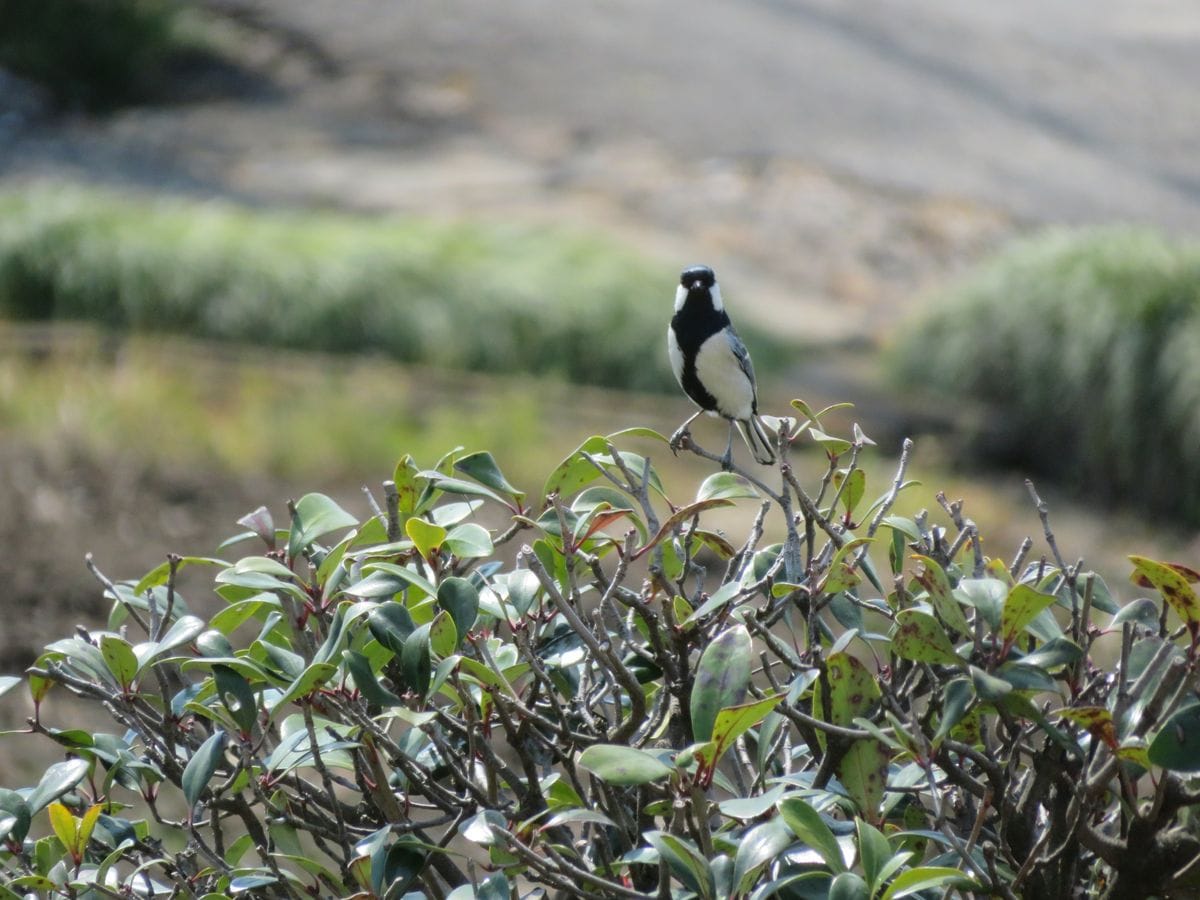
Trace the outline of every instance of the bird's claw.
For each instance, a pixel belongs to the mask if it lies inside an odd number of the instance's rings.
[[[691,438],[690,431],[687,426],[683,426],[672,435],[669,441],[669,447],[674,455],[678,454],[679,450],[689,446]]]
[[[728,451],[722,456],[720,461],[722,470],[726,472],[731,472],[733,468],[732,450]]]

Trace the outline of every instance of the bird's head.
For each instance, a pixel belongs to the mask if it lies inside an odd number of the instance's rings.
[[[689,299],[693,297],[693,303],[710,304],[715,311],[723,309],[721,294],[712,269],[703,265],[688,267],[682,271],[676,296],[675,307],[676,311],[680,310]]]

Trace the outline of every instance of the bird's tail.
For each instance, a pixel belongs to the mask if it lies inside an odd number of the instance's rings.
[[[745,420],[736,420],[737,427],[756,461],[763,465],[772,465],[775,461],[775,456],[769,435],[760,417],[756,414]]]

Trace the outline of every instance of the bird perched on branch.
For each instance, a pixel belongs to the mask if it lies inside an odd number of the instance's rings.
[[[690,425],[703,411],[729,420],[729,438],[722,465],[726,471],[732,467],[733,428],[737,427],[757,462],[764,465],[774,464],[775,455],[757,410],[756,381],[749,353],[731,324],[713,270],[706,266],[694,266],[683,270],[676,293],[673,316],[668,331],[668,351],[674,375],[689,398],[700,407],[699,411],[684,422],[671,438],[671,447],[676,450],[688,434]]]

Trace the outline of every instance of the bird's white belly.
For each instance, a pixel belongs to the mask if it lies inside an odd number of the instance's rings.
[[[752,384],[733,353],[726,335],[721,331],[707,339],[701,346],[695,362],[697,376],[708,391],[716,400],[720,414],[731,418],[745,419],[753,415],[754,393]]]

